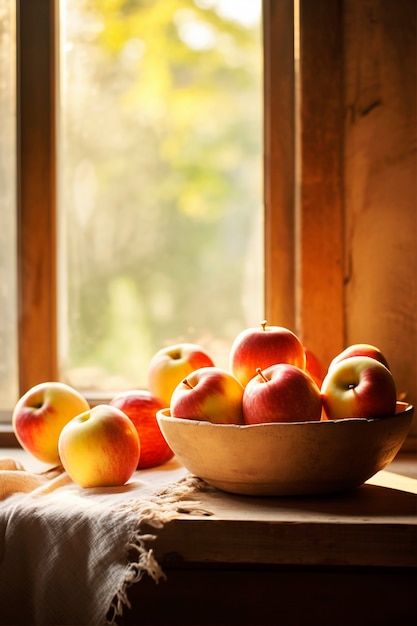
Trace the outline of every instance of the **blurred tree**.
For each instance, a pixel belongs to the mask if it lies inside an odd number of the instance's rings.
[[[196,341],[205,345],[221,365],[234,335],[250,323],[258,323],[262,308],[262,252],[256,232],[261,216],[261,48],[259,19],[249,26],[236,19],[222,17],[223,0],[67,0],[62,7],[63,39],[61,150],[62,178],[61,184],[62,228],[68,284],[64,282],[63,319],[69,330],[61,351],[68,374],[82,366],[98,366],[108,385],[108,376],[123,377],[122,385],[146,384],[146,368],[152,353],[164,345],[178,341]],[[257,319],[248,319],[243,296],[245,290]]]

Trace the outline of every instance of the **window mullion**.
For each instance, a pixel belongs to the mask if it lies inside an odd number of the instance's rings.
[[[21,393],[38,382],[57,378],[56,331],[56,226],[55,103],[55,0],[19,0],[17,4],[17,215],[18,241],[18,300],[19,322],[18,328],[19,386]]]
[[[264,48],[264,176],[265,230],[265,314],[269,323],[285,326],[295,330],[294,250],[295,160],[295,71],[294,48],[294,0],[264,0],[263,6]]]

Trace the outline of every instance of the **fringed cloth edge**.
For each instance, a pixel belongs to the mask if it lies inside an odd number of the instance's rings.
[[[125,608],[132,609],[128,594],[129,588],[134,584],[139,582],[146,573],[157,583],[168,578],[155,558],[152,548],[148,548],[148,543],[157,539],[155,534],[142,534],[140,527],[144,524],[160,530],[167,523],[178,517],[179,514],[184,514],[200,516],[208,516],[213,514],[202,508],[199,501],[185,499],[207,488],[207,484],[201,479],[190,474],[157,493],[146,501],[132,501],[122,504],[119,508],[120,512],[124,511],[138,515],[139,523],[126,546],[126,550],[129,560],[125,570],[124,577],[112,601],[108,611],[106,624],[114,626],[118,617],[122,617]],[[133,555],[137,555],[135,560]]]

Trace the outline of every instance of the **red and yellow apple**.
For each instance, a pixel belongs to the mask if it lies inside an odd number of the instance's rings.
[[[160,399],[154,396],[147,390],[130,390],[118,394],[110,401],[110,405],[122,410],[132,421],[138,433],[141,447],[140,457],[138,465],[138,469],[143,469],[160,465],[171,459],[174,454],[162,434],[156,418],[156,413],[161,409],[166,408],[166,404]]]
[[[219,424],[243,424],[242,401],[244,389],[242,384],[229,372],[221,368],[213,366],[201,368],[191,373],[181,382],[176,387],[171,397],[170,410],[172,417],[206,421]]]
[[[242,402],[244,419],[245,424],[256,424],[278,422],[320,421],[321,417],[322,405],[320,390],[310,375],[295,365],[284,363],[278,363],[263,370],[259,367],[257,374],[248,383],[245,388]]]
[[[229,369],[238,380],[245,386],[256,374],[257,368],[265,369],[274,364],[283,363],[291,364],[304,370],[306,365],[306,357],[303,345],[297,336],[289,329],[279,326],[270,326],[264,321],[257,327],[249,328],[240,332],[233,341],[229,357]]]
[[[328,419],[334,420],[351,417],[361,417],[368,418],[389,416],[395,414],[396,404],[396,385],[392,374],[388,368],[376,359],[368,356],[352,356],[335,363],[330,367],[321,387],[321,394],[325,413]]]
[[[324,366],[314,352],[305,347],[306,363],[305,370],[311,376],[318,386],[320,388],[325,376],[326,372]]]
[[[90,408],[88,402],[77,390],[61,382],[43,382],[31,388],[19,399],[14,408],[12,418],[12,424],[15,435],[22,447],[40,461],[50,464],[56,465],[60,464],[58,448],[58,440],[63,427],[72,419]]]
[[[137,431],[132,421],[118,408],[107,405],[101,404],[75,417],[63,427],[59,438],[58,445],[62,465],[72,480],[83,488],[120,486],[125,484],[131,477],[138,466],[140,455],[140,443]]]
[[[365,343],[359,343],[350,345],[337,355],[334,357],[329,366],[329,369],[333,367],[334,365],[347,358],[355,356],[367,356],[373,358],[382,363],[386,367],[390,370],[387,360],[379,348],[371,344]]]
[[[149,390],[153,396],[160,398],[165,403],[165,408],[169,407],[172,394],[177,385],[187,376],[192,372],[203,367],[213,367],[214,363],[211,357],[205,349],[197,344],[189,343],[180,343],[167,347],[163,348],[154,354],[149,364],[148,373],[148,384]]]

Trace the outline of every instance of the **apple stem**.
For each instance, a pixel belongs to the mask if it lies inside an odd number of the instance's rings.
[[[190,389],[193,389],[193,387],[187,379],[184,379],[182,382],[184,385]]]
[[[266,330],[267,322],[267,320],[263,320],[261,323],[261,326],[264,332]]]
[[[265,381],[263,382],[268,382],[268,380],[264,375],[261,369],[262,368],[257,368],[256,371],[259,376],[261,376],[261,378]]]

